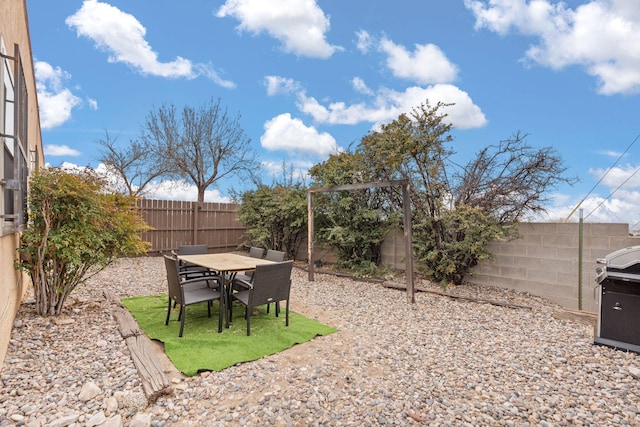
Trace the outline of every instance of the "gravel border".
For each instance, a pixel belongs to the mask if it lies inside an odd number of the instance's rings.
[[[296,268],[293,273],[292,309],[338,328],[337,332],[257,361],[237,365],[220,372],[205,372],[190,378],[168,369],[175,392],[148,406],[135,368],[101,292],[106,288],[120,297],[154,294],[167,291],[161,257],[123,259],[74,291],[61,317],[45,319],[34,314],[33,303],[21,305],[0,377],[0,426],[141,426],[244,425],[311,426],[374,425],[487,426],[640,425],[640,359],[637,354],[593,345],[593,327],[552,317],[555,305],[535,296],[497,288],[465,285],[449,289],[456,294],[531,306],[531,309],[518,309],[449,298],[429,293],[417,293],[416,304],[406,304],[406,292],[338,276],[316,273],[314,282],[307,281],[307,272]]]

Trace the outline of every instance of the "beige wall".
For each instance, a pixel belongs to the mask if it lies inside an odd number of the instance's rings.
[[[511,242],[496,242],[491,245],[491,250],[497,256],[494,261],[486,262],[475,268],[472,276],[467,279],[470,283],[491,285],[524,291],[546,298],[567,308],[579,309],[579,223],[522,223],[520,227],[521,238]],[[582,308],[587,311],[596,312],[598,308],[594,298],[596,259],[601,258],[612,252],[629,246],[640,245],[640,239],[629,237],[629,224],[597,223],[584,223],[583,229],[582,274]]]
[[[0,5],[0,34],[9,55],[13,56],[15,42],[19,45],[28,94],[28,138],[30,151],[37,149],[39,166],[44,162],[38,110],[30,40],[28,26],[28,20],[25,0],[1,0]],[[19,237],[16,233],[0,237],[0,370],[5,357],[15,316],[26,290],[29,280],[27,276],[18,272],[14,268],[14,261],[19,241]]]
[[[490,249],[496,256],[495,261],[487,261],[476,267],[466,279],[468,283],[508,288],[543,297],[564,307],[574,309],[578,309],[579,281],[579,223],[523,223],[519,225],[520,239],[508,242],[495,242],[490,245]],[[629,237],[628,224],[584,223],[583,229],[582,276],[582,308],[586,311],[597,312],[597,303],[593,296],[595,281],[596,258],[602,258],[612,252],[629,246],[640,245],[640,238]],[[391,265],[399,269],[404,269],[404,256],[403,237],[401,232],[390,235],[383,246],[383,264]]]

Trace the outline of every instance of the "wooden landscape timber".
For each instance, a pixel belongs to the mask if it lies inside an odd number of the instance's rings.
[[[553,315],[554,318],[562,320],[567,320],[576,322],[591,326],[595,326],[597,321],[597,314],[591,312],[574,310],[572,309],[560,308],[554,310]]]
[[[154,403],[160,396],[172,394],[173,390],[168,377],[165,372],[162,362],[159,360],[152,347],[149,339],[142,331],[133,317],[115,294],[109,291],[104,291],[104,296],[111,305],[112,313],[118,324],[119,330],[131,353],[132,359],[136,367],[141,378],[142,386],[149,403]]]
[[[524,309],[532,310],[532,307],[530,306],[500,301],[478,298],[474,297],[464,296],[455,295],[440,291],[429,289],[419,286],[415,286],[415,290],[419,292],[423,292],[437,295],[447,297],[454,299],[458,299],[470,301],[480,303],[484,303],[511,308]],[[389,282],[384,282],[383,286],[394,289],[404,290],[407,288],[403,285]]]

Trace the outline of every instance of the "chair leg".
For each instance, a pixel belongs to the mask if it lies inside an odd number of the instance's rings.
[[[183,305],[181,305],[180,314],[181,320],[181,324],[180,328],[179,337],[181,337],[183,336],[184,324],[186,315],[185,314],[185,306]]]
[[[172,307],[170,306],[172,306],[171,302],[172,304],[171,298],[169,298],[167,311],[166,322],[165,320],[165,325],[168,325],[171,311]]]
[[[286,316],[286,320],[285,325],[288,326],[289,326],[289,301],[287,298],[286,303],[286,312],[285,310]]]
[[[247,336],[250,336],[250,319],[251,317],[250,308],[248,305],[246,308],[245,318],[246,317],[247,332]]]
[[[211,313],[212,301],[207,301],[208,313],[208,315],[209,319],[211,317]]]
[[[223,314],[224,306],[223,296],[221,295],[219,300],[219,307],[218,326],[218,333],[221,333],[222,331],[222,323],[223,319],[222,318]]]
[[[221,299],[224,298],[225,321],[225,324],[226,328],[229,328],[229,311],[228,306],[229,304],[226,292],[221,295]]]

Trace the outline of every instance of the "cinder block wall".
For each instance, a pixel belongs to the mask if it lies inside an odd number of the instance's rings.
[[[490,245],[490,249],[496,256],[495,261],[487,261],[476,267],[466,279],[468,283],[502,287],[530,293],[547,299],[567,308],[577,309],[579,290],[579,223],[523,223],[519,225],[520,239],[508,242],[495,242]],[[597,312],[597,302],[594,298],[596,259],[601,258],[612,252],[629,246],[640,245],[640,240],[629,236],[627,224],[599,223],[584,223],[583,228],[582,275],[582,308],[586,311]],[[404,270],[404,259],[402,231],[389,236],[383,247],[383,263]]]
[[[487,261],[476,267],[467,279],[469,283],[490,285],[524,291],[546,298],[567,308],[578,309],[579,303],[579,223],[523,223],[519,225],[520,239],[508,242],[493,242],[490,248],[497,258],[493,261]],[[640,244],[640,239],[629,237],[628,224],[600,223],[584,223],[583,227],[582,262],[582,308],[586,311],[597,312],[597,301],[594,297],[596,260],[616,250]]]

